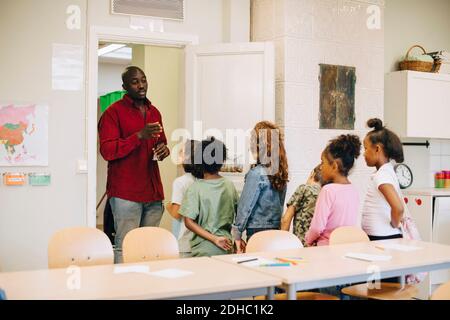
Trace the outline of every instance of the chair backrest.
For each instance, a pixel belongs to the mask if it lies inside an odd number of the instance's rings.
[[[174,235],[170,232],[162,228],[156,227],[144,227],[140,228],[134,229],[127,233],[122,243],[123,262],[126,263],[140,262],[156,260],[170,259],[179,258],[179,253],[178,242]]]
[[[434,292],[431,297],[431,300],[450,300],[450,282],[448,282],[438,287]]]
[[[250,239],[246,247],[246,252],[248,253],[266,251],[272,251],[294,249],[302,248],[303,246],[299,238],[290,232],[278,230],[268,230],[255,233]]]
[[[53,235],[49,242],[48,249],[48,268],[64,268],[73,265],[82,266],[86,266],[108,264],[114,264],[114,258],[113,249],[109,239],[105,233],[95,228],[83,227],[73,227],[60,230]]]
[[[351,226],[341,227],[336,229],[331,233],[329,241],[329,245],[333,245],[349,243],[362,242],[366,242],[370,241],[370,240],[366,233],[361,229],[357,227]]]

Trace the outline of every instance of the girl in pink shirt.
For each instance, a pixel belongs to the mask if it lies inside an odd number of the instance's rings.
[[[361,144],[359,137],[354,135],[342,135],[331,141],[323,152],[321,156],[322,161],[321,166],[322,178],[326,185],[322,188],[317,201],[314,216],[311,223],[310,228],[306,235],[305,239],[307,246],[318,245],[328,245],[330,235],[336,228],[344,226],[353,226],[357,224],[357,218],[359,206],[359,195],[357,190],[351,183],[348,178],[349,173],[360,154]]]

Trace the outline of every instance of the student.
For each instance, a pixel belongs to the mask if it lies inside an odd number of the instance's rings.
[[[336,228],[344,226],[353,226],[357,224],[357,220],[359,205],[359,197],[357,189],[352,185],[348,178],[349,173],[360,154],[361,144],[360,139],[354,135],[342,135],[331,141],[322,154],[321,159],[322,159],[321,168],[322,178],[326,185],[323,186],[317,200],[315,211],[310,228],[305,237],[307,246],[318,245],[328,245],[330,235]]]
[[[402,238],[402,234],[399,228],[403,215],[404,209],[398,180],[393,167],[391,160],[394,160],[399,163],[404,161],[403,149],[402,144],[399,138],[395,133],[384,127],[382,121],[378,119],[371,119],[367,123],[373,130],[368,133],[364,140],[364,145],[365,151],[364,155],[366,163],[370,167],[375,167],[377,171],[371,176],[367,193],[364,203],[362,213],[362,227],[372,241],[398,238]]]
[[[183,217],[179,213],[183,198],[188,188],[194,183],[196,178],[192,175],[194,160],[194,151],[195,145],[199,143],[194,140],[187,140],[180,152],[180,158],[179,160],[182,165],[185,174],[175,179],[173,183],[172,199],[171,203],[167,204],[166,209],[174,219],[174,230],[180,230],[176,233],[178,240],[180,256],[181,258],[188,257],[191,255],[190,241],[193,235],[191,231],[186,228]]]
[[[310,226],[314,213],[317,199],[321,189],[321,176],[320,165],[317,165],[311,173],[306,183],[299,186],[290,199],[287,205],[287,209],[281,220],[281,230],[289,231],[292,219],[294,219],[293,228],[294,233],[301,241],[303,245],[305,242],[305,236]]]
[[[288,166],[284,144],[282,135],[279,128],[274,124],[267,121],[263,121],[256,124],[253,131],[251,142],[251,147],[256,163],[246,175],[244,187],[240,198],[235,222],[232,229],[232,232],[238,254],[245,250],[245,242],[241,239],[243,231],[246,231],[247,241],[254,234],[261,231],[273,229],[279,229],[282,212],[285,199],[288,176]]]
[[[237,192],[232,182],[218,174],[226,158],[226,146],[220,141],[213,138],[202,141],[202,146],[195,149],[194,166],[192,173],[198,180],[193,183],[188,189],[185,195],[179,212],[184,218],[186,227],[193,232],[193,236],[190,242],[193,257],[219,255],[232,253],[231,228],[235,216],[238,198]]]

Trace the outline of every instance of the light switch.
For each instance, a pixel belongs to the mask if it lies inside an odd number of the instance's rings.
[[[88,171],[88,167],[87,160],[78,160],[77,165],[77,173],[84,174],[86,174]]]

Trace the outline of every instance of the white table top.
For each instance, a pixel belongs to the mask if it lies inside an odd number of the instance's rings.
[[[340,284],[339,278],[344,285],[346,280],[356,276],[368,279],[370,274],[377,270],[382,274],[393,273],[406,274],[402,271],[410,271],[416,268],[427,270],[445,263],[450,267],[450,246],[416,241],[410,241],[402,239],[391,240],[317,247],[313,247],[267,253],[256,253],[239,255],[216,256],[212,258],[236,265],[235,257],[260,257],[268,259],[295,257],[302,257],[305,262],[299,262],[296,266],[282,267],[245,267],[281,278],[282,282],[288,285],[298,283],[303,283],[302,289],[313,289],[317,284],[326,282]],[[392,256],[392,260],[379,262],[370,262],[357,260],[344,257],[349,252]],[[375,247],[384,243],[400,244],[421,247],[421,250],[409,252],[402,252],[394,250],[381,250]],[[239,266],[244,267],[243,263]]]
[[[74,275],[67,273],[67,269],[59,269],[0,273],[0,286],[6,293],[7,299],[110,299],[166,299],[199,296],[210,294],[278,286],[282,283],[278,278],[248,269],[248,270],[222,262],[218,260],[204,257],[198,258],[166,260],[154,261],[146,263],[96,266],[80,268],[80,290],[68,290],[67,282],[74,283],[70,281]],[[149,271],[153,272],[172,268],[194,272],[190,275],[174,279],[163,278],[152,275],[139,273],[131,273],[115,274],[114,269],[117,265],[122,271],[124,266],[144,266],[149,265]]]

